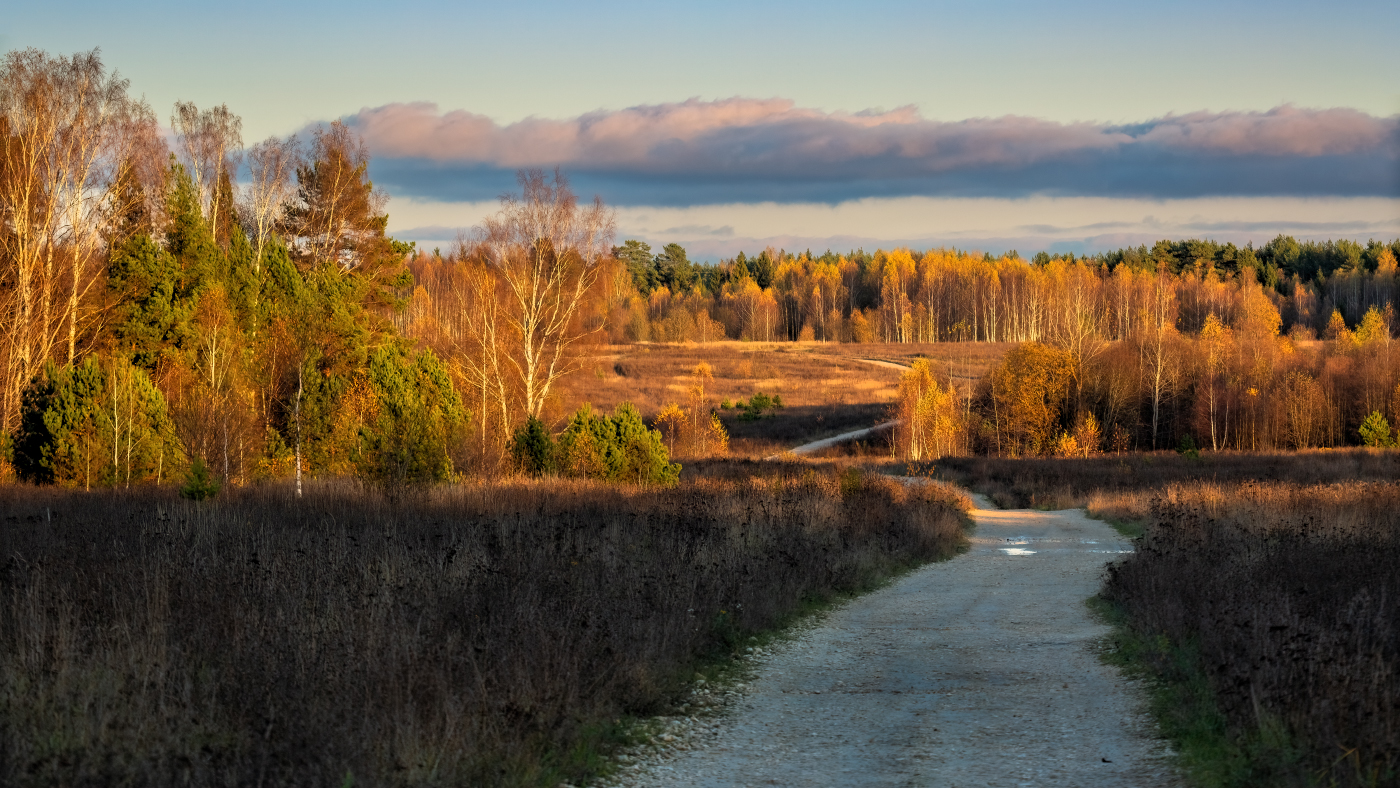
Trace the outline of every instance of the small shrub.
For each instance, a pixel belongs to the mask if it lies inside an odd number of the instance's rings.
[[[1386,418],[1377,410],[1369,414],[1360,427],[1358,431],[1365,446],[1376,448],[1381,448],[1393,446],[1390,427]]]
[[[510,443],[511,455],[518,469],[525,474],[538,477],[553,470],[556,450],[553,439],[542,421],[532,415],[524,425],[515,432]]]
[[[179,491],[180,497],[194,501],[201,501],[212,498],[220,491],[221,487],[220,483],[212,477],[206,464],[202,458],[196,457],[192,463],[186,476],[185,483]]]
[[[781,396],[772,397],[761,392],[753,394],[746,405],[741,400],[738,404],[743,411],[739,418],[745,421],[752,421],[762,418],[765,414],[783,408]]]
[[[587,404],[577,411],[559,440],[557,452],[561,460],[561,470],[568,475],[610,481],[673,486],[679,478],[680,465],[671,463],[661,433],[647,428],[636,408],[629,403],[621,403],[610,416],[596,412]]]
[[[1182,436],[1178,446],[1177,452],[1184,457],[1188,459],[1198,459],[1200,455],[1194,439],[1189,434]]]

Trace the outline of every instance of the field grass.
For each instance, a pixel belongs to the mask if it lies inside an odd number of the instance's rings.
[[[1169,484],[1155,499],[1136,553],[1111,568],[1102,595],[1117,619],[1116,659],[1156,680],[1155,711],[1194,783],[1209,786],[1376,786],[1400,784],[1400,494],[1395,483],[1199,483]]]
[[[50,488],[0,486],[0,783],[4,785],[477,785],[554,786],[600,774],[630,715],[658,713],[680,695],[696,664],[734,652],[753,633],[770,629],[822,599],[867,589],[914,565],[952,555],[964,541],[962,495],[937,485],[909,487],[838,465],[774,462],[698,468],[672,490],[621,488],[569,481],[509,482],[434,488],[394,505],[349,483],[315,482],[300,501],[282,486],[236,490],[203,505],[182,501],[167,490],[92,493]]]
[[[721,411],[721,417],[731,436],[731,453],[741,457],[764,457],[804,443],[872,426],[889,419],[902,368],[921,356],[943,363],[960,390],[970,388],[1011,346],[1005,343],[945,343],[906,345],[818,343],[759,343],[727,341],[703,344],[643,344],[596,347],[581,372],[570,377],[559,390],[550,418],[560,421],[582,401],[609,410],[623,401],[633,402],[648,419],[669,403],[685,404],[691,384],[691,372],[701,361],[710,364],[714,378],[706,393],[712,406],[748,398],[757,392],[782,396],[785,409],[757,421],[740,421],[736,411]]]
[[[1195,458],[1167,451],[1075,458],[1044,458],[948,457],[924,469],[938,477],[984,494],[1002,508],[1038,508],[1051,510],[1086,507],[1120,517],[1139,519],[1146,515],[1150,496],[1170,483],[1208,480],[1223,483],[1251,481],[1279,481],[1307,485],[1356,480],[1386,481],[1400,478],[1400,452],[1362,448],[1260,453],[1210,452]]]

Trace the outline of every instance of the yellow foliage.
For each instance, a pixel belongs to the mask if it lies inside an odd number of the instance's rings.
[[[1014,455],[1038,455],[1053,451],[1061,412],[1071,379],[1071,357],[1063,350],[1038,343],[1027,343],[1011,350],[992,374],[992,389],[1001,450]]]
[[[1055,456],[1064,458],[1080,456],[1080,447],[1075,437],[1067,433],[1062,432],[1056,441],[1053,452]]]
[[[1375,306],[1371,306],[1364,316],[1361,323],[1355,331],[1355,338],[1358,343],[1363,344],[1390,339],[1390,329],[1381,313]]]
[[[1259,286],[1248,286],[1244,290],[1237,327],[1241,334],[1250,339],[1270,339],[1278,335],[1283,320],[1277,308]]]
[[[896,442],[902,454],[911,461],[934,459],[947,455],[958,449],[963,428],[963,422],[956,397],[950,385],[946,390],[936,379],[932,365],[927,359],[916,359],[909,371],[903,374],[899,383],[898,410],[899,425],[896,430]]]

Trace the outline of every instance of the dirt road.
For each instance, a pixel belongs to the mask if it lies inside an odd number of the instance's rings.
[[[887,588],[851,602],[791,642],[756,660],[754,678],[723,720],[674,720],[675,739],[629,766],[617,783],[630,786],[1159,786],[1176,785],[1150,723],[1141,712],[1141,690],[1098,661],[1093,647],[1107,629],[1093,620],[1083,602],[1097,590],[1104,563],[1132,547],[1107,526],[1076,511],[1050,512],[995,510],[979,496],[973,549],[967,555],[922,569]]]

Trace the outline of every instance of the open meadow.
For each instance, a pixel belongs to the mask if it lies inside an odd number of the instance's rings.
[[[709,365],[713,378],[704,392],[711,407],[749,398],[756,393],[781,396],[784,407],[752,421],[741,420],[739,410],[717,411],[731,438],[730,454],[742,457],[765,457],[805,443],[871,426],[891,420],[900,376],[917,357],[931,359],[944,368],[959,391],[968,393],[1001,358],[1012,343],[932,343],[903,345],[840,343],[772,343],[724,341],[708,343],[614,345],[595,348],[579,373],[565,380],[559,394],[558,419],[582,401],[608,410],[625,401],[635,404],[649,420],[669,403],[686,403],[693,385],[692,372],[701,362]],[[882,443],[888,455],[888,435]]]

